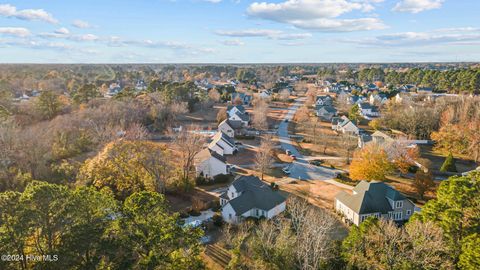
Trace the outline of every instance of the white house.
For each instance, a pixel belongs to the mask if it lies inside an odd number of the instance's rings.
[[[229,116],[228,120],[233,121],[237,121],[241,122],[244,127],[248,127],[250,122],[250,117],[248,113],[242,113],[238,111],[236,111],[236,112]]]
[[[235,130],[228,119],[223,120],[218,126],[218,131],[219,131],[227,135],[232,138],[234,138],[235,134]]]
[[[270,90],[265,90],[261,91],[258,95],[261,99],[266,99],[270,98],[272,94]]]
[[[213,151],[222,156],[227,155],[231,155],[237,152],[238,150],[233,139],[224,133],[220,131],[213,136],[212,140],[208,146],[208,150],[209,149]]]
[[[315,106],[332,106],[333,104],[333,98],[328,95],[326,96],[317,96]]]
[[[345,134],[353,134],[358,135],[360,132],[359,128],[349,119],[345,116],[340,117],[342,118],[333,118],[332,121],[332,129],[341,132]]]
[[[237,113],[245,114],[246,112],[245,107],[241,105],[237,105],[233,106],[227,106],[227,113],[229,117],[230,117]]]
[[[371,216],[378,218],[390,219],[399,222],[403,222],[409,219],[415,211],[415,205],[408,199],[392,187],[382,182],[375,181],[371,182],[361,181],[353,190],[353,194],[350,194],[344,191],[340,192],[335,199],[335,210],[342,215],[347,222],[357,225],[357,226],[367,218]]]
[[[220,155],[216,152],[206,148],[198,153],[195,157],[194,162],[195,167],[197,175],[202,175],[207,178],[210,178],[220,174],[229,174],[228,168],[225,157]]]
[[[274,190],[268,185],[261,181],[258,177],[252,176],[240,176],[228,187],[227,191],[220,196],[220,203],[222,207],[222,218],[228,223],[238,223],[248,217],[260,218],[262,217],[270,219],[276,216],[284,211],[286,207],[286,198],[282,196],[279,192]]]
[[[376,117],[380,116],[380,113],[377,107],[375,106],[373,106],[369,103],[364,102],[359,104],[360,114],[364,117],[368,118],[369,117]]]
[[[387,95],[386,95],[382,93],[378,94],[374,94],[370,95],[369,101],[371,105],[380,104],[385,104],[388,100],[388,99]]]

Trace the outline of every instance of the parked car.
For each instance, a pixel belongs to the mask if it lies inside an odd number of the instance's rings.
[[[239,146],[243,145],[242,142],[240,142],[236,141],[235,144],[235,145]]]
[[[320,166],[325,162],[322,160],[312,160],[308,162],[310,163],[309,164],[316,166]]]
[[[290,166],[287,166],[282,169],[282,170],[285,174],[289,175],[290,173]]]
[[[284,122],[288,123],[290,121],[287,119],[285,119]]]
[[[286,150],[286,155],[290,155],[288,156],[292,155],[291,151],[290,150]]]
[[[297,159],[295,155],[290,155],[290,157],[294,160],[296,160]]]

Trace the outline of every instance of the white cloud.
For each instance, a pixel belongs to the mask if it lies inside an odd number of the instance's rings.
[[[416,47],[438,45],[459,45],[478,44],[480,41],[480,28],[465,27],[467,28],[456,28],[438,29],[427,32],[405,32],[383,35],[372,38],[359,39],[355,40],[346,40],[346,41],[370,47],[411,47],[415,46]]]
[[[58,23],[58,20],[54,18],[51,14],[42,9],[31,9],[17,10],[16,7],[9,4],[2,4],[0,7],[0,16],[21,19],[21,20],[38,21],[42,21],[54,24]]]
[[[397,3],[393,9],[394,11],[401,12],[417,13],[428,10],[441,8],[442,4],[443,4],[444,0],[403,0],[398,3]]]
[[[82,35],[78,35],[70,36],[69,39],[77,41],[84,41],[88,42],[95,41],[99,40],[99,37],[93,34],[84,34]]]
[[[216,34],[221,36],[238,37],[264,37],[272,39],[287,40],[293,40],[304,39],[312,37],[312,34],[308,33],[287,33],[283,31],[278,30],[264,29],[247,29],[243,30],[219,30],[215,31]]]
[[[77,28],[85,29],[86,28],[92,28],[92,25],[89,23],[85,21],[81,20],[76,20],[72,22],[72,26],[76,27]]]
[[[70,33],[70,32],[67,28],[63,27],[61,28],[60,28],[54,31],[54,33],[62,35],[69,35]]]
[[[19,27],[0,27],[0,34],[12,36],[21,37],[25,37],[30,35],[31,34],[29,30],[25,28]]]
[[[205,2],[214,3],[214,4],[222,2],[222,0],[202,0]]]
[[[383,29],[387,28],[379,18],[338,19],[338,17],[354,11],[366,12],[370,12],[376,9],[374,5],[384,0],[353,0],[349,1],[345,0],[289,0],[279,3],[256,2],[251,4],[247,10],[249,16],[277,22],[290,24],[298,28],[308,29],[320,31],[342,32]]]
[[[246,44],[242,41],[238,39],[233,39],[231,40],[227,40],[221,41],[221,43],[227,46],[242,46]]]

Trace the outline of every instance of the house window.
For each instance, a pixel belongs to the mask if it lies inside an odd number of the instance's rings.
[[[396,220],[402,220],[402,212],[395,212],[393,215],[393,219]]]
[[[407,216],[410,216],[411,214],[411,210],[407,210],[406,213]]]
[[[396,201],[395,203],[395,207],[398,208],[402,208],[403,206],[403,201]]]
[[[260,216],[259,211],[257,208],[256,213],[257,217]]]

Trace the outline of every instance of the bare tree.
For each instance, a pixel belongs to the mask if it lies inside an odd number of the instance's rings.
[[[217,119],[217,124],[219,124],[220,123],[226,119],[227,119],[227,112],[226,108],[222,108],[217,112],[216,121]]]
[[[340,137],[341,144],[343,147],[345,151],[346,163],[349,164],[350,164],[351,158],[352,155],[354,150],[358,147],[358,141],[357,137],[346,134],[341,134]]]
[[[265,136],[262,140],[255,156],[255,166],[257,170],[261,173],[261,177],[262,181],[264,178],[264,174],[270,169],[273,164],[273,156],[272,154],[273,150],[273,146],[272,137],[270,136]]]
[[[279,92],[279,94],[280,100],[285,103],[287,102],[290,97],[290,91],[288,89],[284,89]]]
[[[199,128],[192,126],[190,128],[184,129],[180,132],[176,134],[174,141],[175,146],[179,153],[180,159],[181,174],[180,179],[184,186],[185,191],[189,189],[191,185],[191,175],[193,171],[194,163],[194,159],[197,154],[203,149],[206,139],[203,135],[198,133]]]
[[[255,103],[253,110],[253,116],[252,123],[254,127],[258,129],[263,130],[268,128],[268,105],[264,100],[258,99]]]
[[[295,249],[296,253],[296,260],[299,269],[319,269],[322,263],[330,259],[334,253],[333,252],[334,246],[332,243],[332,235],[337,222],[335,218],[324,210],[319,209],[309,206],[305,217],[304,222],[300,223],[297,233]]]
[[[214,88],[212,89],[208,92],[208,95],[209,99],[213,101],[214,102],[219,102],[221,97],[220,93]]]

